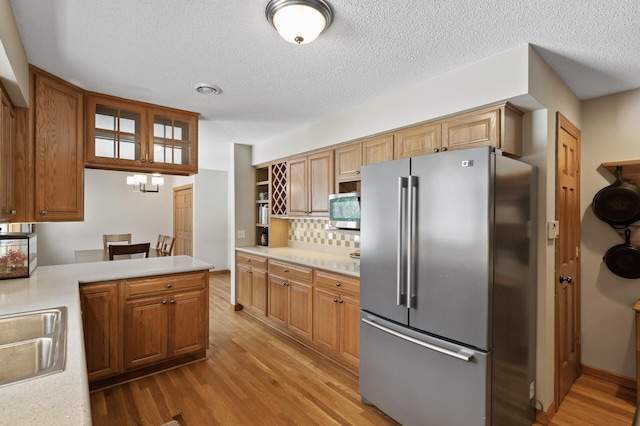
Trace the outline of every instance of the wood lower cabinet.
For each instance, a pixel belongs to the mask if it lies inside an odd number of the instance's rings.
[[[267,259],[262,257],[249,255],[242,253],[237,253],[237,300],[245,309],[261,315],[266,316],[268,311],[267,302]]]
[[[164,361],[176,357],[206,350],[208,343],[208,309],[207,272],[181,275],[171,275],[149,278],[125,280],[124,287],[125,300],[123,306],[124,365],[125,371]]]
[[[252,279],[255,279],[256,264],[267,266],[266,281],[266,319],[261,310],[249,308],[251,302],[245,301],[244,310],[265,321],[286,334],[306,343],[338,361],[350,370],[357,370],[359,363],[359,327],[360,321],[359,278],[310,268],[305,266],[238,252],[236,253],[238,273],[236,284],[238,301],[255,298],[255,291],[252,292]],[[254,274],[247,272],[250,267]],[[260,291],[260,301],[264,297]]]
[[[268,318],[275,324],[286,329],[298,337],[311,342],[313,337],[313,324],[312,320],[313,304],[312,278],[313,270],[299,266],[270,260],[269,264],[268,291]]]
[[[356,278],[322,271],[315,271],[313,326],[314,330],[314,344],[324,350],[336,355],[349,366],[357,369],[359,362],[359,329],[360,315],[359,292],[359,282]]]
[[[118,327],[119,323],[118,314],[118,281],[92,284],[85,284],[80,287],[80,295],[87,368],[89,381],[101,379],[115,375],[119,373],[118,362],[119,346],[118,342],[119,338]]]
[[[201,271],[86,284],[81,284],[80,291],[87,365],[90,383],[100,385],[111,384],[157,370],[204,356],[208,346],[209,324],[208,295],[208,270]]]
[[[156,296],[124,302],[123,320],[124,344],[124,371],[164,361],[168,358],[168,345],[167,341],[168,323],[168,296]]]

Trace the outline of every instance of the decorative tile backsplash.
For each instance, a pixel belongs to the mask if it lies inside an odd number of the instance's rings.
[[[356,231],[338,230],[334,228],[329,228],[328,219],[318,219],[305,218],[301,219],[289,219],[288,236],[289,242],[319,245],[326,249],[328,248],[360,250],[360,233]]]

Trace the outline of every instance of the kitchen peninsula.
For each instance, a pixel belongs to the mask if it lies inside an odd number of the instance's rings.
[[[13,424],[60,424],[91,425],[91,414],[80,301],[79,285],[107,281],[137,279],[162,275],[207,271],[214,266],[188,256],[170,256],[157,258],[49,266],[41,266],[28,278],[0,281],[0,315],[4,315],[63,306],[67,306],[67,326],[66,363],[64,371],[0,387],[0,398],[3,402],[0,406],[0,423]]]

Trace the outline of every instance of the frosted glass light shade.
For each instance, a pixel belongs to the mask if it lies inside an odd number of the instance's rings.
[[[162,177],[156,176],[152,176],[152,185],[164,186],[164,178]]]
[[[330,6],[323,0],[271,0],[266,7],[266,16],[268,20],[276,29],[282,38],[291,43],[296,44],[306,44],[311,42],[317,38],[321,32],[325,30],[332,23],[332,12]]]
[[[146,175],[139,174],[135,174],[133,177],[133,180],[135,184],[144,184],[146,185],[148,180]]]
[[[306,44],[315,40],[324,29],[326,24],[324,17],[320,12],[311,7],[300,5],[291,5],[280,10],[273,16],[273,24],[282,38],[291,43],[296,44]]]

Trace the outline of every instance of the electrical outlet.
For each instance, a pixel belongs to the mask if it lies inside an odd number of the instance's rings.
[[[238,230],[237,233],[237,238],[240,239],[244,239],[245,237],[245,230]]]
[[[548,221],[547,229],[548,231],[548,239],[554,239],[558,238],[559,234],[559,222],[555,220],[551,221]]]
[[[529,394],[529,398],[532,399],[535,397],[535,381],[533,381],[530,383]]]

